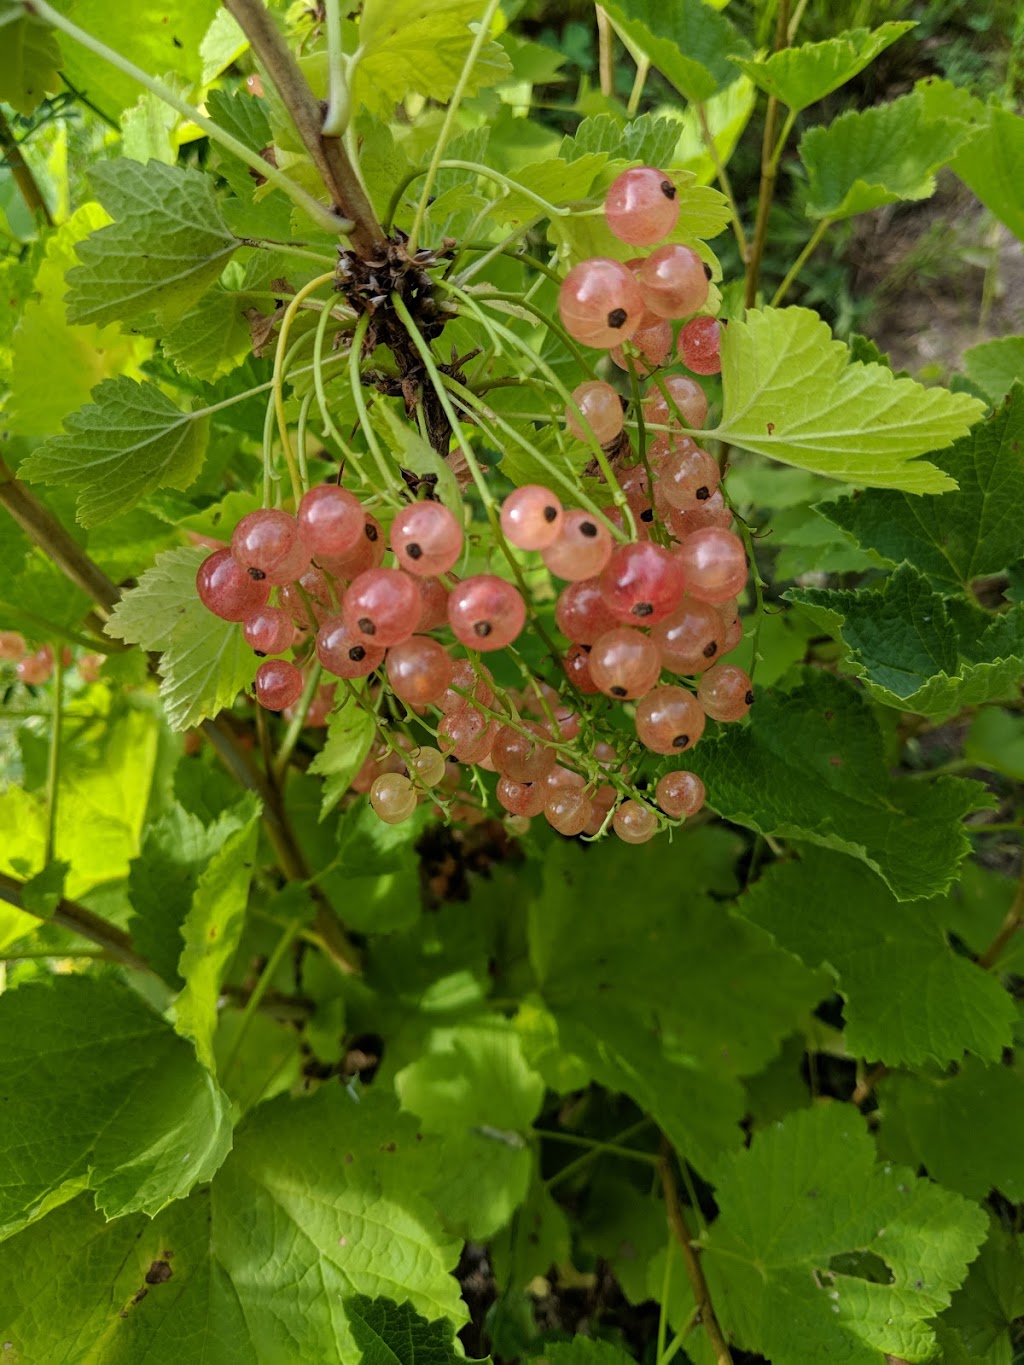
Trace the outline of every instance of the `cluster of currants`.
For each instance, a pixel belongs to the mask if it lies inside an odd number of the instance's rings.
[[[10,631],[0,631],[0,663],[13,663],[16,680],[31,687],[46,684],[53,674],[56,656],[52,645],[46,644],[31,651],[21,633]],[[61,652],[62,667],[71,667],[73,660],[84,682],[94,682],[98,680],[103,660],[103,655],[92,653],[83,653],[74,661],[71,650],[66,645]]]

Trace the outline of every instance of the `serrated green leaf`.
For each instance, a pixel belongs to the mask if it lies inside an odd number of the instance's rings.
[[[359,801],[344,812],[338,828],[337,843],[325,889],[333,886],[339,904],[345,904],[345,923],[357,932],[376,933],[391,932],[414,925],[421,912],[421,893],[419,867],[411,854],[430,815],[429,805],[421,805],[411,818],[399,825],[384,825],[366,801]]]
[[[161,349],[179,371],[205,381],[212,382],[230,373],[239,366],[252,351],[253,339],[247,312],[265,302],[242,288],[229,288],[218,282],[183,315],[160,333]]]
[[[439,1319],[429,1322],[406,1302],[400,1306],[392,1299],[357,1295],[345,1300],[345,1307],[355,1344],[361,1352],[359,1365],[454,1365],[465,1360],[465,1355],[455,1349],[453,1324],[447,1319]]]
[[[972,347],[964,352],[964,363],[967,374],[986,394],[994,405],[998,406],[1009,396],[1016,381],[1024,381],[1024,336],[1009,336],[986,341]]]
[[[184,413],[154,385],[122,376],[104,381],[93,390],[93,402],[64,418],[64,433],[47,439],[20,465],[19,474],[28,481],[83,486],[78,498],[77,517],[82,526],[92,527],[128,510],[148,493],[160,487],[187,488],[197,477],[205,457],[209,428],[206,412]]]
[[[367,0],[360,14],[359,45],[349,77],[353,96],[374,113],[390,113],[391,106],[402,101],[413,92],[443,103],[451,98],[476,35],[471,27],[482,17],[478,0]],[[512,69],[505,53],[497,43],[488,40],[483,47],[463,90],[470,94],[499,82]]]
[[[177,111],[151,92],[145,91],[134,105],[125,111],[121,121],[122,131],[121,153],[125,157],[144,165],[152,160],[171,165],[176,163],[180,144],[179,135],[181,119]],[[173,81],[172,89],[179,85]],[[104,220],[110,222],[109,216]]]
[[[527,1134],[544,1098],[544,1082],[524,1059],[520,1040],[511,1022],[494,1017],[448,1029],[434,1030],[424,1054],[396,1075],[395,1086],[404,1110],[417,1114],[423,1129],[444,1139],[446,1158],[441,1176],[430,1192],[446,1226],[472,1240],[483,1241],[503,1227],[526,1196],[532,1163]]]
[[[223,8],[218,8],[200,44],[200,55],[202,60],[201,83],[205,86],[224,71],[248,49],[249,42],[231,13]],[[208,98],[208,108],[212,107]]]
[[[934,1353],[934,1337],[927,1321],[947,1306],[986,1233],[986,1216],[976,1205],[915,1177],[911,1170],[876,1164],[874,1148],[862,1117],[849,1105],[833,1104],[802,1111],[755,1137],[749,1150],[724,1157],[717,1167],[715,1197],[720,1214],[706,1236],[703,1264],[719,1319],[741,1345],[766,1354],[775,1365],[806,1365],[808,1358],[874,1365],[882,1352],[908,1359],[925,1359]],[[857,1263],[847,1260],[849,1252],[882,1260],[888,1278],[879,1282],[857,1273]]]
[[[728,58],[732,55],[746,55],[750,47],[727,18],[699,0],[676,0],[671,6],[655,0],[615,0],[603,6],[618,31],[650,59],[652,63],[686,99],[695,102],[704,101],[736,79],[737,71]]]
[[[996,1189],[1013,1204],[1024,1200],[1024,1152],[1018,1138],[1024,1123],[1024,1078],[1016,1068],[999,1064],[987,1066],[973,1059],[965,1059],[955,1075],[944,1079],[928,1075],[900,1075],[889,1078],[880,1094],[883,1145],[897,1159],[923,1166],[938,1183],[980,1202]]]
[[[0,996],[0,1093],[6,1101],[0,1140],[4,1156],[0,1195],[0,1235],[7,1237],[83,1190],[92,1189],[97,1207],[110,1219],[138,1210],[152,1215],[215,1173],[232,1145],[228,1103],[188,1046],[132,991],[111,978],[56,977],[47,985],[28,985]]]
[[[723,417],[714,435],[728,443],[834,478],[865,486],[899,488],[913,493],[942,492],[955,486],[952,480],[934,465],[913,457],[942,448],[963,435],[984,410],[976,399],[942,389],[926,389],[909,379],[897,379],[886,367],[849,362],[848,347],[833,339],[828,325],[812,311],[801,308],[749,310],[745,320],[731,320],[722,342]]]
[[[912,21],[885,23],[873,30],[862,28],[847,31],[824,41],[783,48],[762,60],[733,59],[759,89],[778,99],[794,112],[799,112],[845,84],[871,63],[876,57],[915,25]]]
[[[20,0],[0,0],[0,98],[24,116],[30,116],[48,94],[55,94],[61,87],[59,72],[62,62],[61,51],[53,30],[26,9]]]
[[[1007,776],[1018,782],[1024,782],[1024,717],[993,707],[980,709],[973,717],[964,744],[964,755],[971,761]]]
[[[1019,606],[999,619],[966,609],[959,613],[960,628],[944,601],[917,570],[905,562],[883,580],[879,590],[790,589],[782,595],[801,606],[819,626],[843,641],[852,670],[862,679],[871,695],[883,704],[917,714],[946,718],[966,707],[1014,695],[1024,672],[1024,607]]]
[[[130,320],[153,311],[165,323],[181,317],[216,279],[238,244],[221,217],[211,177],[196,170],[151,161],[143,167],[128,159],[103,162],[92,168],[91,179],[97,198],[114,221],[92,234],[76,247],[81,264],[68,271],[67,313],[69,322],[105,323]]]
[[[257,798],[249,796],[239,813],[245,822],[227,836],[199,876],[192,901],[180,930],[185,945],[177,967],[186,984],[175,1002],[175,1027],[180,1034],[193,1040],[201,1061],[213,1072],[215,1065],[213,1038],[217,1022],[217,1004],[222,983],[241,938],[258,836],[260,809]]]
[[[1015,386],[1006,405],[937,457],[935,462],[958,483],[957,491],[930,498],[910,497],[898,492],[869,491],[854,498],[818,505],[821,512],[867,547],[893,563],[908,560],[941,590],[966,589],[974,579],[1009,568],[1020,556],[1019,522],[1024,509],[1024,386]]]
[[[463,513],[464,501],[451,467],[441,454],[434,450],[414,426],[401,419],[392,406],[385,403],[376,403],[370,413],[370,422],[383,439],[393,457],[395,465],[419,474],[436,474],[436,491],[441,501],[460,519]]]
[[[994,103],[986,110],[987,120],[952,163],[952,169],[995,216],[1009,228],[1019,240],[1024,240],[1024,197],[1020,188],[1024,171],[1024,119]]]
[[[625,159],[659,167],[667,166],[678,141],[679,126],[674,120],[649,114],[624,122],[607,112],[582,119],[573,134],[563,137],[558,154],[563,161],[571,162],[589,153],[603,153],[615,160]]]
[[[965,1051],[994,1062],[1012,1039],[1015,1008],[995,978],[952,949],[943,931],[954,923],[958,912],[951,898],[898,904],[881,881],[862,866],[824,849],[806,849],[799,860],[772,865],[740,902],[741,910],[812,967],[826,966],[833,972],[844,1001],[845,1041],[850,1054],[896,1067],[960,1061]]]
[[[321,808],[321,820],[333,810],[368,756],[376,731],[376,724],[373,716],[354,697],[346,697],[328,718],[326,742],[310,764],[310,772],[325,777]]]
[[[994,1217],[990,1224],[989,1235],[976,1261],[971,1265],[965,1283],[954,1295],[951,1303],[940,1319],[941,1329],[954,1335],[964,1362],[982,1360],[991,1365],[1012,1365],[1013,1355],[1012,1327],[1015,1321],[1024,1315],[1024,1245],[1019,1237],[1007,1232]],[[944,1359],[960,1365],[948,1345]]]
[[[960,822],[965,813],[986,803],[979,785],[946,776],[929,785],[889,777],[880,729],[864,694],[825,671],[806,671],[802,684],[788,694],[758,689],[748,726],[729,725],[714,737],[707,736],[687,755],[688,766],[706,781],[709,804],[728,819],[768,835],[805,841],[857,857],[880,875],[900,901],[938,895],[947,889],[969,847]]]
[[[513,182],[524,186],[550,203],[559,206],[587,197],[596,177],[603,168],[608,158],[605,152],[588,152],[577,156],[569,163],[559,157],[548,157],[521,167],[508,176]],[[495,220],[505,223],[522,223],[534,218],[543,211],[534,200],[514,190],[507,195],[495,199],[491,211]]]
[[[807,212],[811,217],[836,221],[895,202],[928,198],[934,191],[937,170],[949,163],[972,134],[970,126],[952,119],[927,118],[922,96],[916,91],[884,105],[844,113],[827,126],[809,129],[800,140],[799,153],[808,174]]]
[[[584,850],[567,843],[552,845],[546,858],[544,888],[529,910],[530,955],[544,1001],[557,1022],[563,1050],[577,1055],[605,1087],[625,1092],[654,1117],[690,1162],[706,1173],[717,1151],[737,1145],[743,1100],[737,1077],[755,1071],[772,1057],[782,1039],[820,997],[823,982],[760,932],[703,895],[708,860],[724,851],[717,839],[686,836],[683,856],[666,843],[651,843],[640,852],[609,843]],[[642,883],[645,893],[640,901],[633,892]]]
[[[144,573],[136,587],[125,592],[106,626],[107,634],[160,654],[161,693],[166,717],[172,729],[188,729],[232,703],[239,691],[251,685],[259,661],[244,642],[240,627],[211,615],[198,599],[195,588],[196,571],[209,552],[201,547],[185,547],[160,554],[153,568]]]

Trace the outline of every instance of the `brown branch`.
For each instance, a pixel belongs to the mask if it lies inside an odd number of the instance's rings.
[[[33,216],[40,215],[48,227],[53,227],[53,218],[30,168],[25,160],[20,146],[2,111],[0,111],[0,151],[26,205]]]
[[[773,196],[777,169],[777,160],[774,155],[779,107],[779,101],[774,95],[767,100],[761,157],[761,176],[755,225],[746,272],[745,291],[745,307],[752,308],[756,302],[760,271],[767,235],[768,219]],[[788,45],[789,0],[779,0],[774,51],[779,51]]]
[[[864,1075],[855,1088],[850,1098],[852,1104],[859,1106],[865,1102],[871,1095],[878,1083],[889,1074],[889,1069],[883,1064],[878,1064]]]
[[[352,250],[365,259],[377,255],[385,240],[385,234],[377,219],[371,203],[340,139],[322,136],[323,111],[270,13],[260,0],[224,0],[224,4],[244,32],[284,104],[332,199],[335,211],[355,224],[347,237]]]
[[[994,966],[1024,921],[1024,867],[1022,867],[1013,901],[997,933],[992,941],[977,959],[978,965],[987,970]]]
[[[708,1286],[680,1202],[671,1162],[671,1147],[663,1137],[661,1155],[658,1165],[670,1229],[680,1248],[696,1305],[696,1321],[703,1326],[719,1365],[732,1365],[732,1357],[714,1311]]]
[[[43,923],[49,920],[93,942],[116,960],[136,970],[154,974],[148,963],[136,953],[129,935],[77,903],[66,899],[61,899],[51,917],[37,916]],[[34,911],[25,906],[23,900],[24,883],[0,871],[0,899],[29,914],[36,915]],[[60,952],[56,951],[53,956],[60,957]]]

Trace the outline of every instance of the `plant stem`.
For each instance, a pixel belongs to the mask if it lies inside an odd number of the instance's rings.
[[[1024,920],[1024,867],[1018,881],[1013,901],[997,933],[990,944],[978,958],[978,965],[987,970],[993,968]]]
[[[414,255],[417,250],[424,217],[455,119],[469,80],[483,46],[489,40],[491,25],[501,0],[489,0],[462,68],[457,84],[449,102],[427,171],[426,176],[409,236],[407,248],[410,255]]]
[[[543,1183],[547,1189],[575,1174],[605,1153],[603,1145],[590,1149],[561,1169]],[[616,1134],[612,1142],[619,1147],[650,1124],[651,1120],[644,1118]]]
[[[279,783],[283,780],[289,762],[305,722],[308,711],[319,685],[322,671],[321,664],[317,660],[311,668],[302,694],[280,744],[273,766],[274,779]]]
[[[40,215],[46,226],[52,227],[54,219],[30,168],[24,158],[21,148],[1,109],[0,111],[0,151],[26,205],[33,217]]]
[[[301,481],[296,467],[285,413],[283,389],[284,366],[288,336],[295,317],[304,299],[327,283],[335,280],[334,270],[321,274],[305,285],[293,296],[283,315],[275,351],[273,382],[274,405],[284,458],[289,471],[294,497],[297,504],[301,495],[300,488]]]
[[[152,968],[135,951],[130,936],[84,907],[70,900],[62,899],[51,917],[36,916],[46,922],[52,922],[95,943],[117,961],[136,970],[154,974]],[[36,913],[24,906],[22,896],[24,883],[0,871],[0,899],[30,915]],[[58,951],[51,956],[61,956]]]
[[[626,109],[627,116],[631,118],[635,116],[651,66],[651,60],[643,53],[637,63],[636,73]]]
[[[345,56],[342,43],[342,20],[340,0],[325,0],[324,8],[326,21],[329,86],[328,108],[324,117],[321,133],[323,137],[341,137],[346,130],[350,116],[350,100]]]
[[[774,96],[769,96],[766,109],[761,158],[761,176],[753,239],[746,270],[745,291],[745,308],[752,308],[756,303],[761,265],[767,237],[768,219],[773,195],[778,162],[776,151],[776,131],[780,101]],[[788,45],[789,0],[779,0],[773,51],[779,51]]]
[[[889,1068],[880,1063],[865,1074],[856,1086],[850,1098],[850,1102],[855,1106],[859,1106],[867,1100],[878,1083],[889,1074]]]
[[[62,647],[58,644],[53,651],[53,705],[47,769],[46,808],[46,832],[44,854],[44,867],[54,861],[58,805],[62,727],[64,668]]]
[[[32,542],[43,550],[72,583],[83,591],[100,609],[105,619],[120,597],[120,590],[87,555],[50,512],[15,476],[14,472],[0,458],[0,503],[21,527]]]
[[[246,1002],[234,1037],[220,1070],[222,1077],[226,1078],[236,1059],[253,1018],[271,983],[280,964],[303,924],[303,916],[297,916],[286,925]]]
[[[596,5],[595,12],[598,34],[599,56],[599,78],[601,94],[607,98],[614,96],[614,75],[613,30],[610,21],[602,6]]]
[[[705,104],[696,103],[696,110],[703,140],[712,162],[720,185],[729,202],[733,228],[739,250],[741,262],[746,264],[749,258],[749,247],[743,227],[737,203],[726,168],[719,155],[715,139],[707,118]]]
[[[553,218],[571,216],[571,210],[566,207],[559,207],[542,198],[524,185],[482,163],[457,159],[442,159],[437,162],[437,169],[461,169],[473,172],[500,185],[509,193],[521,194],[542,209],[547,216]],[[428,172],[418,171],[411,175],[407,183],[411,183],[421,174],[429,173],[429,167]],[[410,248],[413,239],[410,235]]]
[[[709,1289],[681,1207],[670,1157],[670,1148],[667,1140],[663,1139],[663,1149],[659,1164],[659,1169],[669,1225],[680,1248],[696,1304],[699,1322],[703,1325],[718,1365],[732,1365],[732,1357],[717,1320],[711,1300]]]
[[[289,177],[182,98],[169,86],[149,75],[130,61],[66,18],[44,0],[21,0],[25,9],[43,19],[147,89],[180,114],[286,194],[326,231],[340,233],[346,230],[346,225]],[[230,7],[241,0],[231,0]]]
[[[613,1142],[608,1142],[575,1134],[534,1128],[534,1134],[543,1139],[583,1147],[594,1152],[607,1154],[658,1166],[660,1159],[656,1154],[628,1148]]]
[[[371,257],[382,247],[384,236],[366,192],[339,137],[324,135],[320,106],[279,30],[271,13],[260,0],[224,0],[225,5],[248,38],[253,50],[266,70],[332,198],[337,212],[353,223],[347,234],[352,249],[361,257]]]
[[[817,247],[827,231],[833,224],[833,220],[827,218],[820,221],[809,239],[789,270],[776,291],[771,301],[771,306],[775,307],[779,305],[806,262]]]
[[[379,491],[393,502],[403,494],[403,487],[388,465],[371,423],[363,392],[360,368],[360,362],[363,344],[369,325],[369,314],[365,313],[358,320],[351,342],[348,361],[350,387],[359,418],[360,425],[382,480],[382,487]]]

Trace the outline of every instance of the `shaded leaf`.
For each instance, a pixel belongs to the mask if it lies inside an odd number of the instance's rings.
[[[824,41],[783,48],[761,60],[733,59],[758,88],[775,97],[795,112],[799,112],[848,82],[915,24],[908,22],[888,22],[873,30],[862,28],[847,31]]]
[[[750,47],[729,20],[701,0],[677,0],[669,6],[659,0],[614,0],[603,6],[619,32],[650,59],[652,63],[687,100],[699,102],[707,99],[737,78],[737,70],[728,59],[732,55],[746,55]]]

